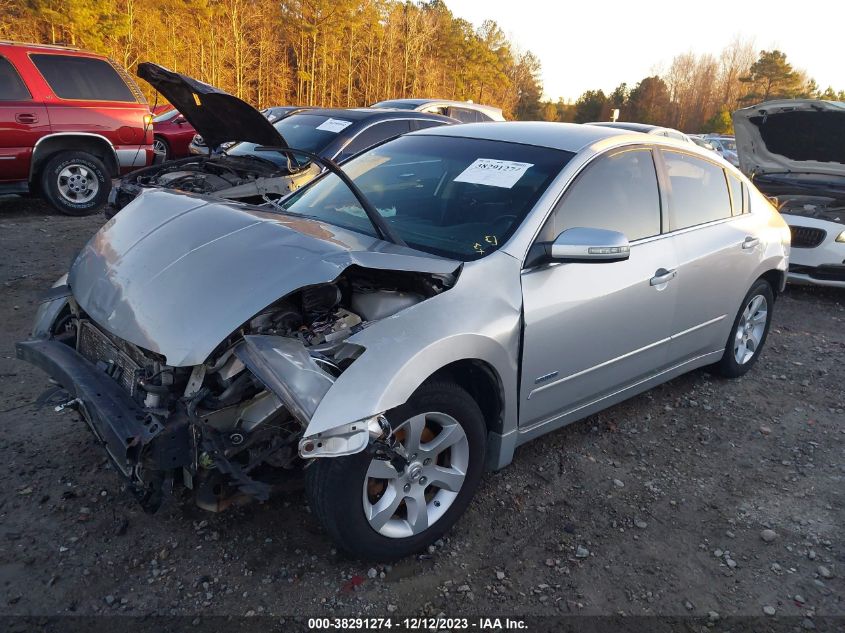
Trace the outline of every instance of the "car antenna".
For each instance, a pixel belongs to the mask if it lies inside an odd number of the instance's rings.
[[[335,161],[311,152],[292,148],[285,146],[257,146],[254,151],[276,151],[285,154],[289,161],[294,158],[294,154],[301,154],[325,165],[328,170],[340,178],[358,200],[371,223],[382,238],[395,244],[403,246],[408,246],[393,230],[360,189]]]

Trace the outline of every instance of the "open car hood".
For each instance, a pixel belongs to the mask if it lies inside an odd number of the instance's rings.
[[[215,147],[226,141],[246,141],[258,144],[287,147],[285,140],[267,119],[259,111],[240,99],[214,87],[187,76],[169,70],[157,64],[145,62],[138,65],[137,74],[165,97],[188,121],[201,136],[209,147]]]
[[[770,101],[736,111],[732,114],[741,171],[750,176],[783,173],[845,176],[845,102],[797,99]]]
[[[265,307],[300,288],[333,281],[349,266],[448,275],[458,269],[459,263],[314,220],[264,211],[235,203],[151,189],[139,196],[99,230],[72,263],[67,283],[80,307],[103,329],[142,348],[164,355],[169,365],[190,366],[202,363],[220,343]]]

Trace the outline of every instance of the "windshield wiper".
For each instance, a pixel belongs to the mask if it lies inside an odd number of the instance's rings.
[[[324,165],[327,169],[338,177],[344,183],[361,205],[371,223],[378,233],[380,238],[398,245],[408,246],[394,231],[360,189],[336,162],[330,159],[308,151],[279,146],[257,146],[254,151],[274,151],[279,152],[287,156],[289,160],[296,161],[294,154],[304,155]]]

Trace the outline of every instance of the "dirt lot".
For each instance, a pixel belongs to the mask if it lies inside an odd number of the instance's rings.
[[[0,341],[0,465],[3,483],[0,500],[0,614],[253,614],[282,615],[503,613],[629,615],[762,616],[766,607],[808,629],[828,616],[845,614],[845,292],[792,288],[778,302],[767,349],[756,368],[740,381],[721,381],[700,370],[520,449],[512,466],[487,476],[470,510],[448,537],[425,555],[390,566],[373,567],[337,557],[299,495],[211,515],[176,497],[154,516],[146,515],[123,493],[118,479],[76,415],[35,409],[32,402],[47,386],[47,376],[14,359],[14,342],[27,336],[38,298],[68,266],[73,256],[103,221],[99,216],[79,219],[54,215],[38,202],[0,199],[0,321],[3,325]]]

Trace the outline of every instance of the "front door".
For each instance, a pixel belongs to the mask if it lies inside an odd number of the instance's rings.
[[[520,427],[529,427],[550,421],[577,410],[651,376],[667,366],[669,342],[675,314],[677,293],[677,258],[671,238],[662,236],[661,199],[651,150],[645,147],[618,151],[594,160],[577,178],[553,212],[538,239],[549,240],[567,228],[579,227],[609,229],[623,232],[631,242],[630,258],[621,262],[547,263],[523,271],[524,330],[520,398]]]

